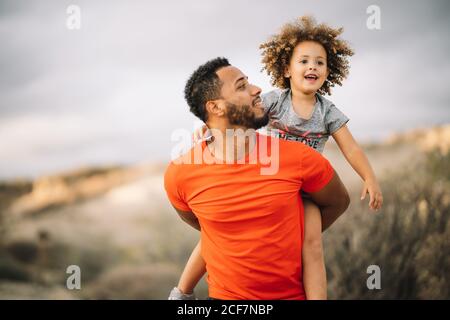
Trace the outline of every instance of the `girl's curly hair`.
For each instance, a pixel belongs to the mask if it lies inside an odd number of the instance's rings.
[[[265,70],[271,78],[271,83],[275,86],[284,89],[290,88],[290,83],[289,78],[284,77],[285,71],[290,62],[295,47],[302,41],[314,41],[321,44],[324,48],[327,54],[327,66],[329,70],[329,74],[323,85],[318,91],[321,94],[331,94],[331,87],[338,85],[342,86],[342,80],[348,76],[349,68],[348,57],[352,56],[354,53],[346,41],[337,37],[343,33],[343,28],[334,29],[325,24],[317,24],[314,18],[309,16],[303,16],[294,21],[283,26],[280,33],[272,36],[268,41],[260,45],[263,57],[262,62],[264,66],[261,71]]]

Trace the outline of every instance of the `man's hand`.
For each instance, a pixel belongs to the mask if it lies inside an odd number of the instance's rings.
[[[193,134],[192,139],[193,144],[195,144],[204,140],[207,140],[211,138],[211,133],[206,125],[203,125],[202,127],[195,130]]]

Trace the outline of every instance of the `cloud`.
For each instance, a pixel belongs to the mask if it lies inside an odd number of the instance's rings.
[[[446,86],[450,65],[447,56],[450,44],[446,33],[450,26],[445,13],[449,5],[444,1],[425,2],[419,1],[377,1],[381,9],[382,29],[374,32],[366,28],[366,9],[373,1],[319,1],[315,2],[283,1],[158,1],[77,1],[82,15],[82,28],[78,32],[66,29],[67,7],[73,1],[3,1],[0,5],[0,39],[2,46],[0,53],[0,132],[0,148],[3,160],[0,164],[0,176],[9,172],[29,174],[84,162],[100,161],[138,161],[142,159],[168,159],[172,145],[170,133],[179,128],[192,129],[195,119],[188,111],[182,93],[185,81],[198,65],[215,56],[225,56],[248,75],[251,81],[268,91],[271,87],[268,76],[261,72],[259,45],[284,24],[301,15],[309,13],[334,26],[345,26],[344,36],[355,48],[350,77],[341,88],[336,88],[331,99],[352,118],[351,125],[357,138],[380,138],[389,131],[450,120],[445,108],[450,100]]]

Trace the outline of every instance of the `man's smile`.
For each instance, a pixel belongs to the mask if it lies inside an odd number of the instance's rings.
[[[262,99],[258,96],[253,102],[252,106],[254,107],[258,107],[262,108]]]

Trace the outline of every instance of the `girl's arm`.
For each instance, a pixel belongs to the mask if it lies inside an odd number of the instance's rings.
[[[187,294],[192,294],[193,290],[197,284],[206,272],[206,266],[204,261],[201,255],[201,239],[197,245],[194,249],[185,267],[178,284],[178,288],[182,293]]]
[[[364,152],[355,140],[346,125],[344,125],[334,133],[332,135],[344,155],[346,159],[363,180],[364,182],[361,198],[362,201],[369,192],[370,198],[369,207],[374,210],[377,210],[381,208],[383,201],[381,190],[373,170]]]

